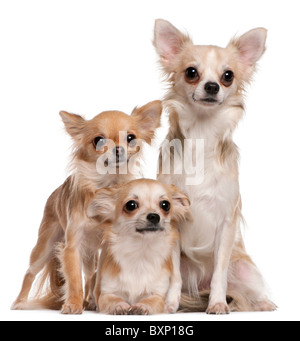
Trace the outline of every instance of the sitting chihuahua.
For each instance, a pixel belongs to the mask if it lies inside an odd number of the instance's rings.
[[[89,208],[89,216],[99,216],[107,225],[103,238],[102,250],[97,272],[93,279],[90,293],[94,306],[102,313],[121,315],[140,315],[157,314],[165,312],[174,313],[178,310],[181,295],[180,250],[178,224],[183,221],[191,220],[190,202],[186,195],[181,192],[174,186],[164,185],[155,180],[141,179],[132,181],[126,185],[99,190]]]

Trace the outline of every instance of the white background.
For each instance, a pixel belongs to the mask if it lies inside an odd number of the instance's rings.
[[[140,319],[166,320],[300,320],[299,305],[300,276],[299,272],[300,248],[300,183],[299,179],[300,119],[299,103],[300,91],[299,12],[298,1],[287,0],[211,1],[176,0],[126,1],[57,0],[47,1],[0,1],[0,112],[1,184],[0,289],[0,320],[109,320],[113,317],[84,312],[83,316],[61,316],[59,312],[43,311],[10,311],[10,306],[18,294],[28,263],[30,252],[36,241],[38,229],[46,199],[65,179],[71,144],[64,131],[58,112],[64,110],[81,114],[90,119],[101,111],[117,109],[129,113],[134,107],[162,97],[164,93],[152,40],[154,21],[157,17],[169,20],[180,29],[186,29],[197,44],[211,44],[225,46],[234,34],[241,34],[253,28],[263,26],[269,30],[266,53],[261,61],[259,70],[248,92],[246,116],[234,136],[241,152],[240,177],[244,216],[248,225],[245,231],[246,248],[263,273],[269,286],[273,300],[279,307],[276,313],[234,313],[229,316],[208,316],[204,314],[181,314],[174,316],[157,316]]]

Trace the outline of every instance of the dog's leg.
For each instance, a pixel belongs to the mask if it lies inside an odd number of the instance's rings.
[[[229,304],[231,311],[273,311],[277,309],[276,305],[268,299],[268,295],[263,278],[256,266],[246,253],[243,247],[236,246],[233,251],[233,255],[229,269],[228,276],[228,294],[232,299],[231,303]]]
[[[80,249],[81,231],[84,229],[81,227],[74,231],[72,229],[72,225],[70,225],[66,232],[66,245],[60,256],[62,267],[63,272],[65,279],[66,285],[65,287],[66,291],[65,296],[66,298],[63,306],[61,312],[63,314],[81,314],[83,310],[83,290],[82,283],[81,264]]]
[[[70,246],[66,246],[62,254],[63,264],[62,266],[66,282],[66,299],[64,304],[62,308],[62,314],[81,314],[83,310],[83,294],[81,274],[81,263],[79,251],[76,247]]]
[[[225,218],[224,222],[217,228],[215,243],[214,254],[214,270],[211,283],[211,290],[209,300],[209,304],[206,312],[209,314],[228,314],[230,311],[226,299],[227,286],[228,278],[228,270],[235,239],[237,229],[237,225],[239,222],[239,205],[237,205],[234,214],[230,217]]]
[[[159,295],[152,295],[148,297],[141,300],[140,301],[140,302],[135,304],[130,307],[129,314],[132,315],[145,315],[160,314],[164,312],[165,298]]]
[[[85,305],[84,306],[85,310],[92,311],[96,311],[97,309],[97,303],[98,299],[96,299],[96,296],[94,292],[95,291],[97,275],[97,272],[95,272],[90,281],[89,285],[89,289],[88,296],[85,301]],[[100,294],[100,291],[99,294],[97,297],[99,298]]]
[[[170,281],[170,285],[167,296],[165,304],[165,312],[173,314],[176,313],[179,307],[181,297],[182,283],[182,279],[180,269],[180,246],[178,241],[176,247],[176,250],[173,251],[172,257],[173,269]]]
[[[106,313],[112,315],[127,315],[130,309],[130,305],[127,303],[121,298],[113,294],[102,294],[99,296],[98,305],[98,309],[100,313]]]
[[[95,278],[95,272],[97,268],[98,260],[98,253],[94,253],[92,251],[89,255],[83,258],[83,270],[85,277],[85,290],[84,303],[84,307],[88,307],[86,308],[90,310],[95,310],[95,305],[93,301],[92,303],[91,293],[93,292],[95,285],[96,278],[93,279],[93,275]]]
[[[58,237],[55,232],[59,231],[60,228],[57,224],[57,222],[49,222],[48,217],[44,217],[40,228],[38,240],[36,245],[33,249],[31,253],[30,260],[30,265],[26,273],[23,281],[22,288],[16,300],[12,305],[11,309],[15,310],[19,310],[26,309],[27,305],[28,296],[30,292],[33,283],[37,275],[44,267],[49,261],[53,255],[54,245],[57,241]]]

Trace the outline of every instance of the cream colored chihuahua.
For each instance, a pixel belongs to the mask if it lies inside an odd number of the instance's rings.
[[[267,31],[263,28],[258,28],[230,41],[226,48],[194,45],[191,39],[165,20],[156,20],[154,45],[160,57],[161,64],[170,86],[165,99],[165,104],[169,104],[170,118],[169,140],[202,139],[205,147],[198,149],[193,147],[193,157],[188,157],[186,150],[179,156],[179,160],[191,165],[195,159],[202,160],[202,178],[196,172],[192,174],[185,172],[179,176],[177,171],[178,163],[174,165],[171,175],[160,175],[159,179],[165,183],[171,183],[187,193],[190,198],[194,221],[189,227],[183,226],[181,230],[182,247],[184,254],[182,260],[183,290],[188,294],[182,301],[183,308],[200,311],[205,310],[210,314],[224,314],[233,311],[270,311],[276,308],[267,296],[262,276],[246,252],[240,230],[240,224],[242,220],[238,173],[238,150],[232,139],[232,135],[244,112],[244,89],[250,82],[255,70],[257,62],[264,53]],[[166,162],[162,154],[162,165]]]
[[[94,278],[94,287],[91,286],[91,294],[93,301],[99,312],[104,313],[122,315],[141,315],[156,314],[165,312],[174,313],[178,310],[181,294],[180,251],[178,225],[184,221],[191,221],[190,202],[186,195],[173,186],[164,185],[156,180],[140,179],[118,187],[99,190],[89,208],[89,215],[98,216],[106,223],[107,228],[104,233],[102,249],[96,278]]]

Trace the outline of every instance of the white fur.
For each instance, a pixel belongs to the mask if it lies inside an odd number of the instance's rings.
[[[170,275],[168,271],[162,269],[163,264],[170,253],[170,243],[169,236],[162,233],[151,234],[152,233],[141,236],[116,236],[112,246],[112,250],[116,261],[121,267],[121,272],[116,277],[104,276],[101,283],[101,291],[103,294],[108,293],[112,293],[121,297],[131,305],[139,301],[141,297],[156,294],[164,297],[168,290],[170,283]]]
[[[179,118],[181,129],[184,136],[190,139],[204,139],[204,145],[204,154],[196,156],[199,160],[203,158],[205,171],[204,178],[200,185],[186,186],[187,178],[194,176],[189,174],[177,175],[160,175],[160,179],[170,184],[172,183],[185,191],[191,200],[194,219],[194,224],[182,228],[181,232],[182,246],[185,253],[194,260],[194,248],[201,249],[204,254],[208,254],[213,251],[216,230],[218,225],[221,224],[225,216],[230,213],[232,208],[228,207],[228,202],[233,202],[239,193],[239,186],[236,179],[229,178],[215,161],[215,147],[220,135],[226,135],[229,126],[234,124],[242,115],[241,109],[237,109],[233,111],[223,109],[216,113],[208,122],[202,121],[198,115],[198,111],[196,105],[183,105],[179,102],[173,102],[169,100],[168,103],[176,108]],[[192,159],[185,161],[192,164]]]
[[[157,163],[160,153],[160,148],[165,139],[169,129],[169,109],[168,105],[163,105],[163,109],[161,117],[161,126],[156,130],[155,134],[155,138],[151,140],[151,145],[144,143],[143,148],[141,152],[140,168],[140,172],[142,173],[144,178],[151,179],[157,179],[158,170]],[[138,178],[140,177],[135,177]]]
[[[166,298],[165,305],[165,311],[168,313],[176,313],[179,307],[179,305],[181,297],[182,283],[182,279],[180,271],[180,244],[181,243],[177,242],[176,249],[173,251],[172,256],[172,260],[174,268],[173,271],[173,275],[171,276],[169,290]]]

